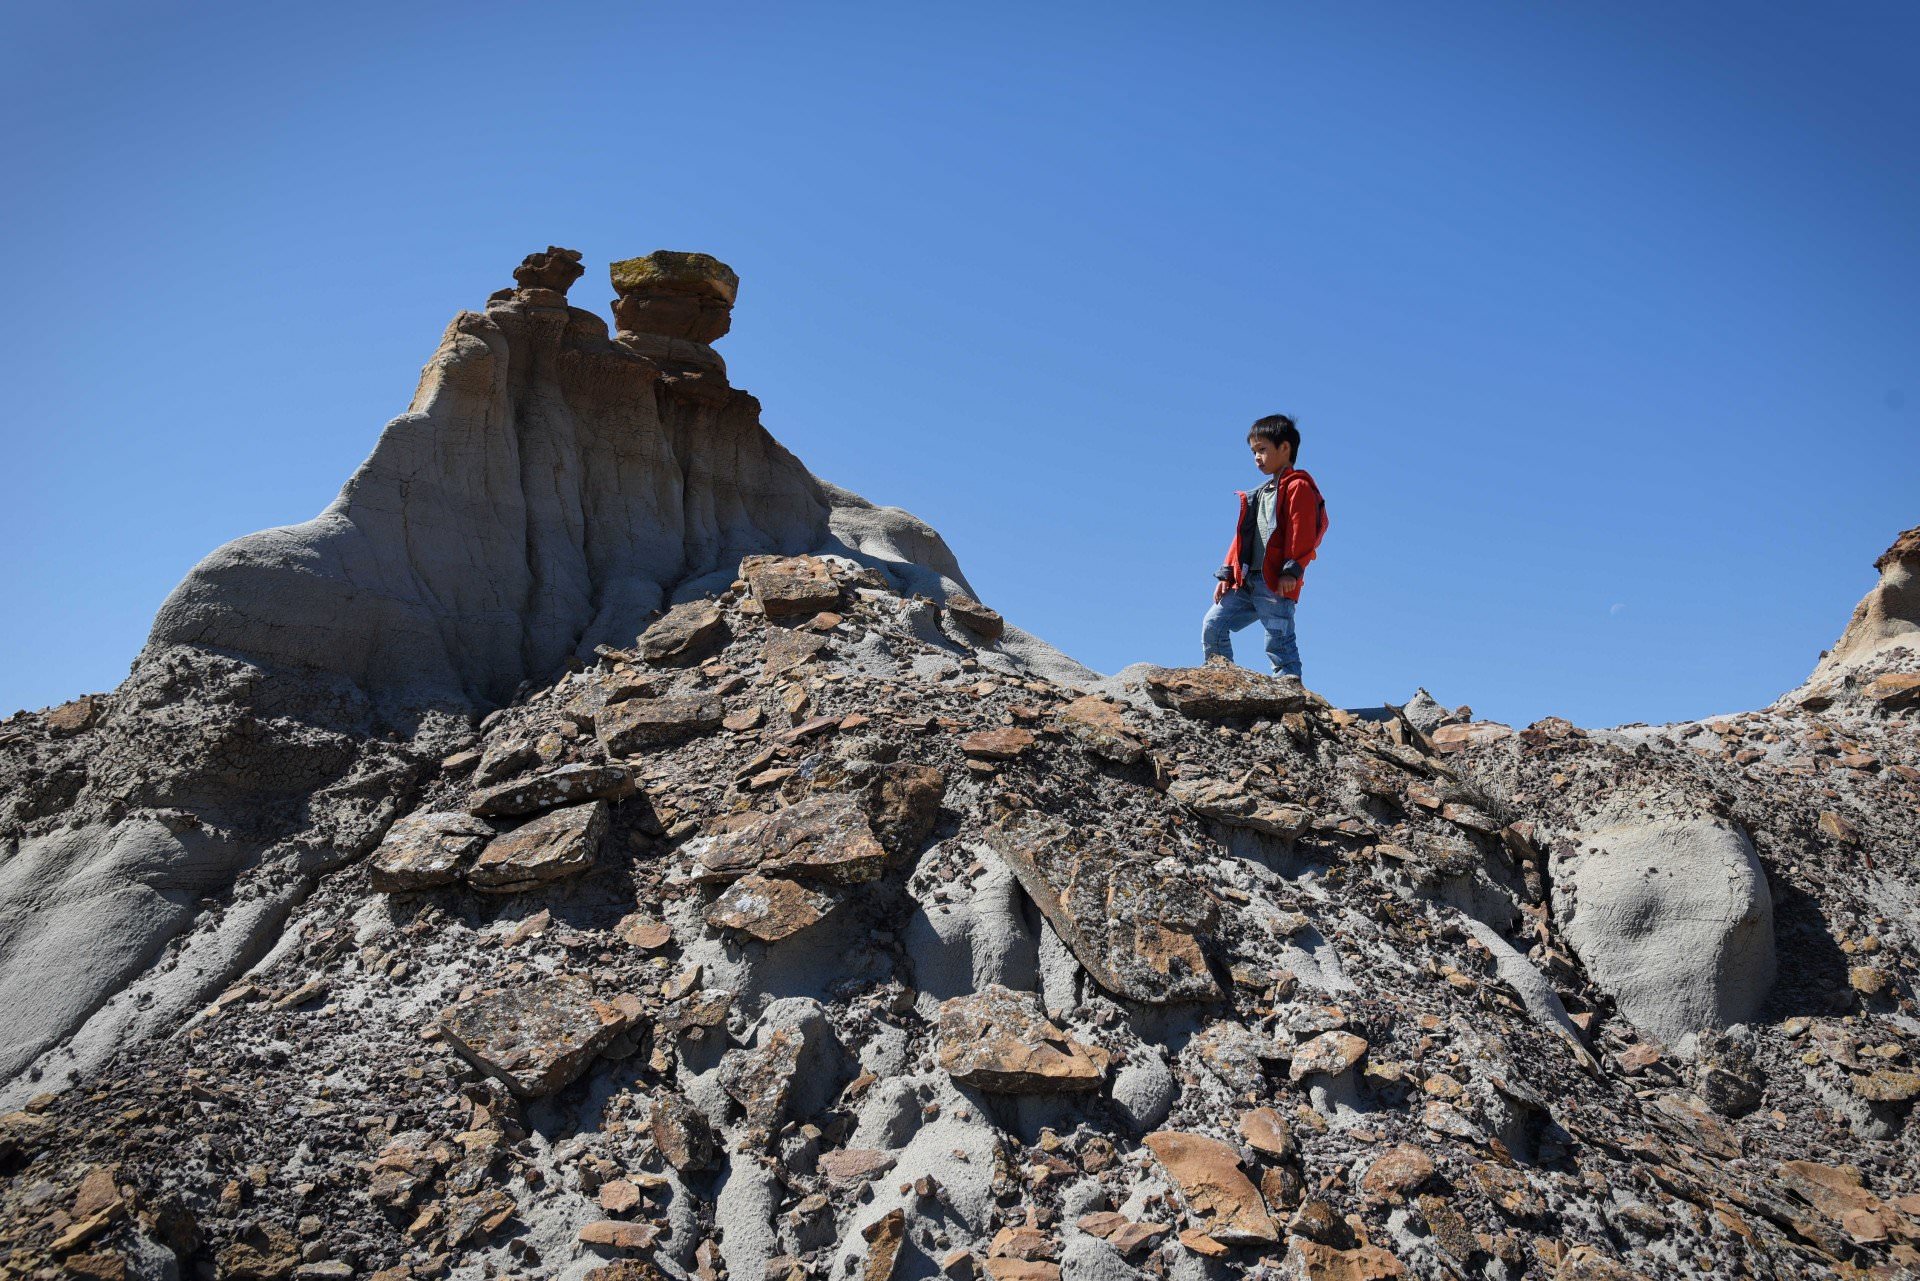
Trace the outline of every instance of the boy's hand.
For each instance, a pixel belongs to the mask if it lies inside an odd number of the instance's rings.
[[[1282,576],[1278,581],[1278,592],[1283,595],[1293,590],[1299,585],[1300,579],[1292,576]]]
[[[1217,580],[1215,590],[1213,596],[1213,600],[1216,604],[1222,601],[1230,589],[1227,583],[1223,580]]]

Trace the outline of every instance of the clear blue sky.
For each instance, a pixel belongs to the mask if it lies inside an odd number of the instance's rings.
[[[406,400],[447,319],[503,285],[522,254],[553,243],[582,249],[590,267],[572,299],[607,314],[606,261],[663,247],[714,252],[744,278],[726,358],[774,433],[823,476],[942,529],[986,601],[1093,666],[1189,661],[1247,464],[1244,426],[1274,409],[1296,414],[1334,521],[1299,614],[1308,682],[1347,705],[1407,698],[1417,685],[1499,719],[1664,720],[1756,706],[1801,679],[1873,580],[1870,560],[1920,515],[1919,9],[1911,5],[1147,4],[176,4],[8,5],[0,26],[8,302],[0,317],[7,378],[0,709],[40,706],[119,682],[163,596],[196,559],[225,539],[320,511]]]

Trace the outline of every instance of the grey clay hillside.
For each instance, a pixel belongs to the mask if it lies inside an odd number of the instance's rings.
[[[1844,634],[1807,680],[1766,709],[1661,727],[1501,726],[1419,696],[1369,718],[1238,667],[1087,669],[982,604],[936,531],[817,479],[770,434],[712,346],[728,331],[741,282],[709,255],[661,252],[612,264],[615,326],[566,302],[581,255],[550,247],[447,329],[413,400],[323,514],[216,549],[170,594],[124,684],[0,727],[0,1274],[27,1277],[874,1281],[941,1276],[1009,1281],[1900,1276],[1920,1271],[1920,1020],[1920,528],[1898,536]]]

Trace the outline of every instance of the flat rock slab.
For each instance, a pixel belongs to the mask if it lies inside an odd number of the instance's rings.
[[[1101,987],[1124,998],[1156,1004],[1217,999],[1222,992],[1209,968],[1199,939],[1218,923],[1218,904],[1190,878],[1161,872],[1153,859],[1119,853],[1103,842],[1072,832],[1038,826],[997,833],[990,841],[1064,942]]]
[[[372,887],[378,892],[391,893],[414,891],[452,883],[497,831],[492,825],[470,815],[454,813],[412,814],[394,823],[370,861]]]
[[[816,633],[773,628],[763,644],[763,664],[765,673],[770,676],[778,676],[794,670],[814,660],[831,648],[826,638]]]
[[[592,865],[609,824],[609,808],[603,800],[551,811],[490,842],[466,876],[473,888],[490,893],[513,893],[582,872]]]
[[[480,816],[520,816],[596,799],[617,800],[632,795],[636,789],[632,771],[621,765],[574,764],[527,778],[485,789],[474,794],[469,803],[469,813]]]
[[[1252,1244],[1274,1242],[1279,1234],[1260,1194],[1240,1166],[1237,1153],[1229,1144],[1205,1136],[1175,1131],[1161,1131],[1147,1135],[1144,1141],[1174,1181],[1188,1210],[1199,1220],[1202,1230],[1217,1241],[1230,1244]]]
[[[654,698],[635,698],[609,704],[596,717],[596,733],[603,747],[611,757],[628,756],[647,748],[671,745],[717,729],[725,717],[725,708],[720,699],[710,696],[669,696]]]
[[[740,571],[755,599],[769,617],[809,616],[837,606],[842,592],[828,564],[817,557],[803,555],[794,557],[750,556],[742,560]]]
[[[1274,801],[1233,784],[1217,780],[1176,780],[1169,786],[1169,795],[1201,817],[1288,840],[1296,839],[1310,827],[1313,815],[1303,808]]]
[[[775,814],[763,816],[702,841],[695,874],[702,880],[730,880],[756,872],[765,877],[797,878],[844,886],[876,879],[885,871],[886,853],[872,831],[865,813],[853,799],[842,796],[811,797]]]
[[[1121,764],[1135,764],[1143,758],[1146,744],[1127,722],[1121,709],[1113,703],[1096,695],[1087,695],[1072,700],[1059,710],[1057,721],[1060,728],[1090,752]]]
[[[515,1094],[528,1099],[557,1092],[583,1074],[596,1056],[627,1025],[625,1015],[613,1005],[597,998],[591,982],[578,976],[560,976],[526,987],[480,995],[446,1009],[440,1019],[442,1037],[470,1063],[505,1082]]]
[[[1005,632],[1005,621],[1003,616],[975,599],[962,593],[955,593],[948,596],[945,603],[948,613],[970,631],[988,641],[998,640]]]
[[[1009,760],[1017,758],[1033,747],[1035,740],[1034,735],[1029,731],[1015,727],[1007,727],[979,731],[960,738],[958,745],[963,754],[974,759],[993,760]]]
[[[1310,1074],[1337,1076],[1351,1069],[1368,1052],[1369,1044],[1365,1038],[1342,1030],[1335,1030],[1322,1033],[1294,1048],[1288,1078],[1297,1084]]]
[[[764,942],[778,942],[822,921],[842,900],[836,892],[782,877],[767,877],[749,873],[726,888],[705,913],[707,923],[743,933]]]
[[[714,600],[698,600],[676,605],[643,632],[638,645],[642,658],[652,664],[675,665],[696,661],[715,650],[728,637],[723,612]]]
[[[1264,675],[1237,666],[1211,665],[1199,667],[1155,668],[1146,675],[1145,686],[1152,701],[1189,717],[1205,719],[1276,717],[1305,707],[1308,701],[1304,688],[1298,680]]]
[[[938,1016],[938,1062],[956,1081],[994,1094],[1045,1094],[1098,1089],[1105,1078],[1110,1055],[1098,1047],[1083,1046],[1046,1019],[1036,995],[991,985],[981,992],[954,997],[942,1003]]]

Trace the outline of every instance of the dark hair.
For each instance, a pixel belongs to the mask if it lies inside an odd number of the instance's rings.
[[[1276,445],[1284,444],[1292,446],[1292,461],[1297,463],[1300,443],[1300,433],[1293,419],[1283,414],[1272,414],[1256,420],[1248,431],[1248,439],[1263,438]]]

